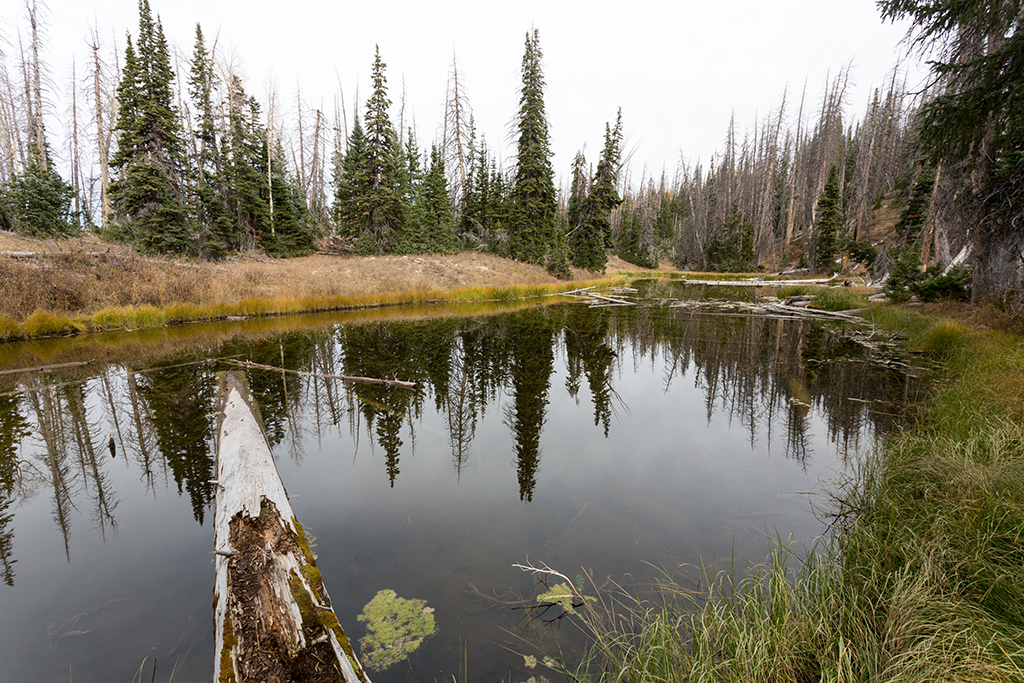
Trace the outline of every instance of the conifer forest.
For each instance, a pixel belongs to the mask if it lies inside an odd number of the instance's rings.
[[[908,285],[942,272],[959,257],[966,264],[951,275],[970,279],[974,299],[997,298],[1018,305],[1024,278],[1024,210],[1024,10],[1020,1],[878,0],[879,20],[911,20],[907,49],[928,55],[931,73],[924,87],[910,86],[899,66],[859,112],[849,103],[850,67],[833,72],[818,97],[794,88],[779,94],[779,105],[753,122],[724,121],[721,149],[705,164],[684,161],[661,171],[631,168],[622,130],[631,103],[609,113],[602,148],[589,159],[581,149],[568,169],[554,169],[545,99],[544,55],[539,29],[526,32],[521,62],[517,112],[509,112],[513,154],[501,159],[477,129],[471,99],[455,57],[450,66],[443,118],[433,139],[421,139],[397,102],[383,52],[365,56],[371,87],[357,103],[338,96],[332,111],[301,106],[288,118],[279,113],[289,93],[275,91],[261,101],[197,23],[193,37],[167,36],[149,0],[139,0],[137,25],[118,46],[92,32],[69,85],[57,87],[47,57],[44,8],[28,0],[0,52],[0,229],[38,236],[72,235],[87,230],[146,252],[215,261],[238,253],[284,257],[319,250],[358,255],[434,253],[475,249],[544,266],[558,276],[569,276],[569,266],[601,272],[611,253],[642,268],[667,260],[683,269],[750,272],[805,268],[821,274],[862,267]],[[172,59],[172,43],[192,45],[188,59]]]

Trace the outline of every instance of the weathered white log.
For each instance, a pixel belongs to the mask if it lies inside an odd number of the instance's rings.
[[[370,683],[337,619],[302,528],[294,516],[259,419],[252,406],[242,373],[224,373],[220,390],[220,423],[218,433],[215,520],[215,683],[250,681],[342,681],[346,683]]]
[[[814,285],[827,285],[832,283],[835,278],[828,278],[793,280],[780,279],[776,280],[751,279],[737,280],[714,280],[684,279],[680,281],[687,285],[701,285],[718,286],[741,287],[747,286],[754,287],[776,287]]]

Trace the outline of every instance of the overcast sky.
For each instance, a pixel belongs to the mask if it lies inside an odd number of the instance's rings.
[[[421,147],[439,135],[446,85],[453,57],[457,57],[478,129],[509,165],[515,144],[509,142],[509,124],[515,114],[525,34],[533,27],[539,29],[547,84],[546,99],[557,178],[565,180],[574,154],[584,147],[588,161],[596,165],[605,126],[621,107],[634,180],[647,168],[657,175],[665,167],[671,176],[680,158],[705,164],[723,145],[731,115],[741,138],[754,121],[777,109],[788,85],[790,122],[795,120],[800,94],[806,82],[809,111],[817,108],[827,75],[852,64],[847,116],[860,117],[873,89],[885,86],[886,76],[905,54],[900,42],[908,26],[883,23],[873,0],[660,0],[604,1],[520,0],[503,4],[464,0],[350,2],[303,0],[150,0],[153,13],[159,16],[169,42],[186,60],[191,55],[197,21],[220,57],[233,56],[242,69],[248,92],[263,100],[272,81],[284,101],[285,114],[294,113],[297,86],[309,107],[321,107],[330,118],[339,83],[350,106],[358,87],[361,113],[368,93],[375,43],[385,61],[395,123],[404,84],[407,120],[414,119]],[[48,23],[45,54],[54,80],[62,88],[69,78],[73,56],[82,70],[90,56],[86,43],[94,24],[108,46],[116,37],[122,55],[126,31],[137,36],[137,0],[38,0]],[[10,38],[18,26],[25,30],[24,0],[0,0],[1,27]],[[910,85],[920,82],[920,70],[911,65]]]

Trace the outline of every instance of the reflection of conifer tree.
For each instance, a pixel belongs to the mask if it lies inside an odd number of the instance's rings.
[[[451,372],[447,389],[445,410],[448,422],[449,443],[452,449],[453,465],[459,478],[468,460],[470,446],[475,434],[477,420],[475,396],[471,386],[471,371],[468,366],[462,340],[458,339],[456,343],[450,366]]]
[[[475,325],[460,334],[462,345],[464,361],[472,394],[482,417],[486,412],[487,405],[496,401],[498,396],[508,377],[511,358],[509,339],[511,335],[507,322],[508,316],[493,318],[486,327]]]
[[[572,310],[566,321],[565,339],[569,368],[578,365],[587,379],[594,408],[594,424],[603,426],[605,438],[609,434],[612,406],[611,402],[614,392],[612,385],[612,370],[616,354],[607,344],[610,315],[608,309],[593,309],[576,306]]]
[[[47,485],[52,489],[53,503],[53,517],[62,535],[67,560],[70,562],[69,540],[70,532],[70,515],[72,507],[71,481],[71,470],[68,464],[68,446],[65,427],[61,419],[62,408],[58,397],[52,386],[28,393],[31,408],[35,414],[39,432],[43,439],[46,450],[44,466],[39,469],[45,473]]]
[[[70,417],[75,449],[86,493],[92,504],[92,516],[94,524],[104,538],[107,526],[116,531],[116,523],[112,511],[118,505],[108,473],[102,470],[97,458],[95,443],[99,439],[93,435],[95,427],[89,422],[86,405],[85,384],[81,383],[61,389],[67,401],[67,412]]]
[[[142,375],[138,387],[139,398],[148,406],[156,441],[167,467],[171,470],[180,495],[183,490],[188,491],[195,519],[203,524],[207,506],[213,501],[213,490],[210,482],[214,472],[214,460],[212,456],[216,385],[216,377],[207,365],[192,364],[150,371]]]
[[[335,346],[333,337],[327,337],[316,341],[313,359],[313,370],[316,374],[313,378],[313,389],[314,411],[318,434],[322,434],[324,430],[324,422],[337,427],[340,423],[339,400],[344,391],[339,387],[339,381],[328,376],[340,374],[335,367],[336,361]],[[323,414],[323,404],[328,412],[326,421]]]
[[[506,410],[506,422],[512,431],[515,444],[517,469],[521,501],[532,502],[540,458],[540,438],[546,418],[545,414],[554,358],[553,350],[554,336],[552,331],[538,326],[517,328],[511,340],[512,355],[510,368],[512,403]]]
[[[115,370],[114,366],[109,366],[100,377],[103,395],[102,400],[102,409],[107,420],[113,427],[113,433],[116,437],[115,444],[122,454],[126,454],[127,452],[124,434],[121,424],[124,406],[115,398],[110,376]]]
[[[13,514],[6,512],[14,499],[9,491],[0,490],[0,577],[6,585],[13,586],[14,576],[13,564],[17,561],[13,558],[14,540],[14,529],[9,527],[13,519]]]
[[[286,373],[260,369],[253,369],[248,372],[250,394],[258,405],[271,448],[281,443],[287,431],[292,437],[294,451],[298,435],[296,417],[300,403],[304,378],[292,372]],[[309,371],[312,367],[317,344],[315,339],[305,334],[289,334],[279,338],[273,343],[268,343],[231,350],[240,351],[250,360],[257,363],[299,371]]]
[[[377,443],[385,450],[386,469],[392,488],[399,471],[400,450],[403,442],[399,434],[405,417],[419,415],[424,389],[419,381],[425,369],[421,359],[427,355],[426,347],[437,342],[437,338],[424,333],[423,324],[384,323],[369,325],[354,325],[343,328],[338,337],[344,353],[343,364],[344,374],[380,378],[400,378],[418,382],[415,390],[380,385],[359,383],[352,385],[351,391],[360,402],[359,411],[366,420],[367,429],[376,431]]]
[[[0,396],[0,576],[6,585],[12,586],[14,579],[13,565],[16,561],[13,556],[14,542],[14,529],[10,526],[13,520],[13,514],[7,512],[14,499],[14,491],[19,475],[19,468],[17,454],[20,443],[30,432],[28,420],[20,413],[17,396]]]
[[[391,487],[394,488],[395,480],[400,471],[399,466],[400,450],[403,442],[399,435],[403,422],[402,417],[393,413],[383,413],[376,422],[376,431],[379,445],[384,449],[385,457],[386,471],[388,475]]]

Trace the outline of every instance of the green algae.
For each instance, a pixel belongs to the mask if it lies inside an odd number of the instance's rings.
[[[379,592],[365,607],[357,619],[367,624],[367,635],[359,640],[362,647],[364,666],[373,671],[382,671],[395,664],[404,660],[422,644],[423,640],[436,634],[436,626],[432,608],[427,607],[425,600],[400,598],[393,590],[386,589]]]

